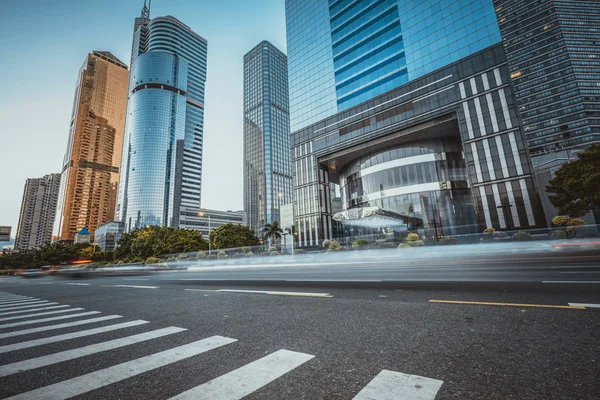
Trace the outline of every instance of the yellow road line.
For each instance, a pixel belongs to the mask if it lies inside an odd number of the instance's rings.
[[[568,306],[554,305],[532,304],[504,303],[492,302],[486,302],[464,301],[442,300],[429,300],[430,303],[439,303],[456,304],[479,305],[499,306],[520,307],[546,308],[565,309],[572,309],[585,310],[585,307],[581,306]]]

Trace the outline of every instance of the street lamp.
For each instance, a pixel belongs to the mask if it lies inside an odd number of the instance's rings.
[[[210,215],[203,211],[199,211],[201,212],[198,212],[198,216],[202,217],[207,216],[208,220],[208,236],[209,252],[209,256],[211,253],[211,242],[210,238],[211,226],[211,219]]]

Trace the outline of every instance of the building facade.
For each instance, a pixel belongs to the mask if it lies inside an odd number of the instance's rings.
[[[292,131],[291,139],[294,176],[294,211],[299,243],[305,246],[317,245],[321,240],[345,235],[373,233],[384,228],[417,230],[427,236],[480,232],[487,227],[511,229],[545,225],[526,147],[493,5],[491,0],[360,1],[288,0],[286,4]],[[332,211],[341,205],[342,213]]]
[[[246,225],[245,216],[244,211],[232,211],[230,210],[224,211],[204,209],[198,210],[194,208],[187,210],[184,209],[181,213],[180,228],[197,230],[206,238],[213,230],[223,225],[230,223],[241,225]]]
[[[116,221],[109,221],[99,226],[96,231],[94,243],[103,251],[110,251],[115,250],[123,232],[123,223]]]
[[[0,226],[0,242],[9,242],[11,239],[11,235],[12,227],[10,226]]]
[[[150,18],[146,6],[141,17],[135,19],[125,134],[115,220],[123,221],[125,232],[148,225],[179,226],[180,213],[183,208],[200,209],[202,164],[204,101],[207,55],[207,41],[173,16]]]
[[[494,0],[495,8],[508,62],[508,66],[519,108],[528,147],[530,151],[548,223],[558,213],[548,200],[545,188],[555,171],[565,162],[576,158],[577,153],[591,144],[600,142],[600,8],[597,0]],[[594,223],[590,215],[590,223]]]
[[[15,249],[28,249],[37,248],[51,241],[53,225],[55,219],[59,194],[61,174],[48,174],[41,178],[27,179],[25,186],[24,191],[17,228],[15,244]]]
[[[292,178],[290,148],[290,129],[288,95],[287,57],[269,42],[263,41],[244,56],[244,210],[247,216],[248,227],[258,233],[265,225],[280,220],[280,207],[292,200]]]
[[[79,72],[76,87],[67,147],[63,163],[60,193],[53,233],[53,239],[63,241],[73,241],[77,232],[84,226],[88,228],[92,236],[97,226],[114,218],[118,179],[126,106],[128,78],[128,67],[110,53],[102,51],[94,51],[87,56]]]

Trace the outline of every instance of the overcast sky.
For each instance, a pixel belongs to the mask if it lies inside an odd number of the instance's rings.
[[[25,180],[60,171],[67,142],[69,122],[77,74],[87,54],[94,50],[110,51],[125,63],[129,64],[134,17],[139,16],[144,0],[0,0],[0,34],[2,38],[0,64],[0,163],[2,182],[0,186],[0,225],[11,225],[15,234]],[[202,206],[208,209],[243,209],[243,140],[243,55],[262,40],[267,40],[286,53],[284,0],[152,0],[151,17],[173,15],[208,40],[208,67],[205,106]]]

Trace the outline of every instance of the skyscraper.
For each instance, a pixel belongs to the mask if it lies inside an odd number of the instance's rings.
[[[52,240],[52,231],[55,218],[59,193],[61,174],[56,173],[47,175],[41,178],[27,179],[24,190],[17,229],[15,244],[15,249],[27,249],[39,247]]]
[[[123,136],[127,96],[128,73],[127,66],[109,52],[101,51],[92,51],[85,59],[78,76],[72,113],[67,148],[63,163],[59,200],[53,232],[54,240],[73,241],[76,233],[83,227],[87,228],[93,237],[95,229],[100,225],[114,218],[119,169]]]
[[[126,231],[147,225],[180,226],[180,213],[196,212],[200,209],[202,164],[204,101],[207,55],[207,41],[173,16],[149,18],[149,11],[145,5],[141,17],[135,19],[126,124],[116,214],[116,219],[123,222]]]
[[[263,41],[244,56],[244,209],[249,227],[258,233],[267,224],[280,220],[280,206],[292,202],[292,183],[290,145],[287,64],[287,56],[267,41]]]
[[[300,245],[314,245],[331,237],[378,233],[383,227],[399,231],[412,230],[429,237],[461,233],[480,232],[487,227],[502,229],[544,226],[543,216],[531,171],[531,163],[524,140],[492,0],[286,0],[286,8],[294,189],[295,223]],[[343,209],[334,211],[334,203]]]
[[[554,1],[494,0],[495,8],[508,60],[509,70],[516,96],[527,142],[530,151],[540,190],[544,190],[554,171],[567,161],[576,158],[576,153],[593,143],[600,143],[600,4],[595,0],[566,0]],[[548,222],[557,212],[544,194],[542,198]]]

